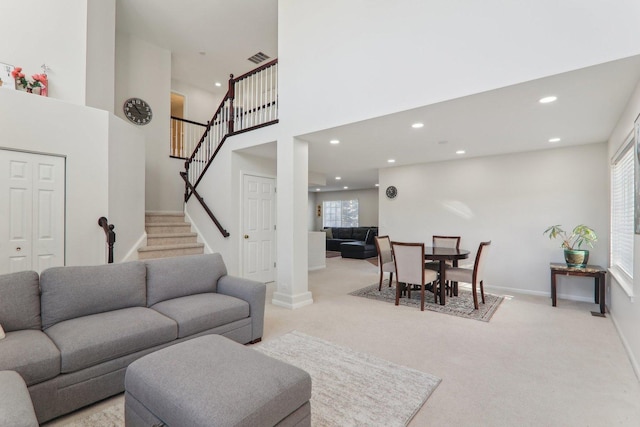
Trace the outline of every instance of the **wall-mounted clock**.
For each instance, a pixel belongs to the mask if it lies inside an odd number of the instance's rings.
[[[394,186],[388,186],[386,190],[386,196],[390,199],[392,199],[396,197],[397,195],[397,188]]]
[[[153,115],[152,110],[148,103],[143,100],[139,98],[129,98],[124,102],[123,109],[124,113],[128,120],[137,125],[143,125],[148,124],[151,120]]]

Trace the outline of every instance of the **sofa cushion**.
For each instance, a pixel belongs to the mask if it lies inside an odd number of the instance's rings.
[[[377,230],[373,228],[369,228],[365,239],[365,243],[369,245],[370,244],[375,245],[375,240],[374,240],[377,235]]]
[[[233,297],[216,293],[208,293],[187,296],[164,301],[154,305],[151,308],[176,321],[178,325],[178,339],[249,317],[250,313],[249,305],[246,301]]]
[[[364,241],[366,240],[366,236],[369,229],[368,227],[355,227],[352,233],[352,237],[356,240],[365,242]]]
[[[146,288],[145,281],[146,271],[144,263],[140,261],[96,266],[68,267],[56,267],[47,269],[41,273],[40,283],[42,290],[41,304],[42,308],[43,329],[47,329],[59,322],[79,317],[131,307],[139,306],[144,307],[146,302]]]
[[[49,328],[45,332],[60,350],[61,356],[61,372],[66,374],[158,345],[169,342],[177,338],[177,326],[176,322],[151,309],[143,307],[133,307],[71,319],[60,322]]]
[[[55,377],[60,374],[60,353],[58,349],[48,336],[41,331],[30,330],[7,332],[5,339],[0,342],[0,370],[13,370],[18,372],[29,386]]]
[[[5,332],[8,332],[27,329],[41,330],[40,299],[40,292],[37,273],[33,271],[25,271],[10,274],[0,275],[0,322]]]
[[[336,239],[352,239],[353,228],[351,227],[334,227],[332,228],[333,238]]]
[[[0,422],[3,426],[20,427],[38,427],[38,423],[29,392],[23,379],[17,372],[6,370],[0,372]]]
[[[222,276],[227,274],[226,268],[220,254],[211,254],[197,255],[149,260],[145,261],[147,268],[147,308],[162,301],[190,295],[217,291],[217,280]]]

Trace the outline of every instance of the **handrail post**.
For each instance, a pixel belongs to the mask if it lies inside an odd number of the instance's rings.
[[[185,185],[184,202],[187,203],[189,198],[189,188],[187,182],[188,182],[188,178],[187,177],[187,181],[185,181]],[[190,160],[186,160],[185,163],[185,176],[188,177],[189,169],[190,165]]]
[[[106,217],[100,217],[98,221],[98,225],[102,227],[105,232],[107,238],[108,252],[108,264],[113,263],[113,259],[114,245],[116,241],[116,233],[113,231],[115,227],[113,224],[108,224],[108,221]]]
[[[234,107],[235,87],[235,83],[233,74],[230,74],[229,84],[228,91],[228,97],[230,102],[229,107],[228,132],[230,133],[234,133]]]

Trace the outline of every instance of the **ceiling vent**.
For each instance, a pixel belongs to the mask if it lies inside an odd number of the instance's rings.
[[[264,60],[271,58],[265,54],[261,52],[258,52],[258,53],[247,59],[250,61],[254,63],[254,64],[258,64],[261,62],[266,61]]]

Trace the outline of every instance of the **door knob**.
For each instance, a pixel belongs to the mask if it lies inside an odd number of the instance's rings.
[[[21,247],[17,247],[16,250],[18,252],[22,251],[21,250]]]
[[[244,239],[248,239],[249,237],[249,235],[245,234],[244,237]]]

